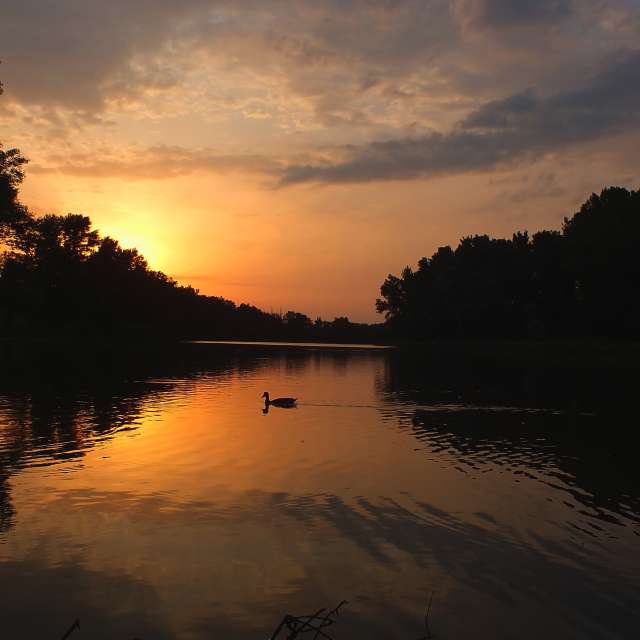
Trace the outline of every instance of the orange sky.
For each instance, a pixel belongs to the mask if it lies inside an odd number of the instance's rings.
[[[50,6],[32,0],[3,10],[0,34],[4,95],[0,100],[0,139],[6,147],[18,146],[31,160],[21,198],[37,212],[85,212],[103,232],[143,251],[152,266],[209,293],[275,310],[293,309],[328,318],[345,314],[356,320],[375,320],[374,302],[385,276],[470,233],[508,234],[517,229],[557,228],[591,192],[610,184],[638,187],[636,151],[640,127],[640,11],[634,1],[493,0],[234,2],[208,0],[112,2],[62,0]]]

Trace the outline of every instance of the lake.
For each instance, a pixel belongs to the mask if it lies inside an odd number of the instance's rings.
[[[302,615],[348,600],[330,634],[335,639],[423,638],[425,607],[432,597],[429,626],[436,638],[523,639],[558,638],[632,638],[640,634],[640,482],[637,461],[637,379],[630,371],[500,366],[488,359],[438,358],[399,350],[313,346],[199,343],[149,349],[107,346],[27,349],[4,345],[0,384],[0,622],[3,638],[59,639],[77,618],[81,622],[71,639],[267,639],[285,614]],[[263,410],[261,394],[298,396],[297,408]]]

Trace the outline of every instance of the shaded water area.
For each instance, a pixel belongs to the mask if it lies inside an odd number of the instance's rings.
[[[8,638],[59,638],[77,617],[82,627],[71,638],[266,639],[285,613],[302,614],[349,601],[331,635],[336,639],[417,638],[425,634],[421,616],[433,592],[430,626],[437,638],[632,638],[640,634],[640,514],[635,371],[505,366],[484,360],[434,358],[390,350],[245,345],[187,344],[164,349],[70,349],[65,353],[0,346],[0,634]],[[298,395],[298,408],[263,411],[260,395]]]

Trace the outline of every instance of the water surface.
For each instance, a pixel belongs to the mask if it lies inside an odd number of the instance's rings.
[[[417,638],[424,634],[423,611],[432,592],[431,630],[440,638],[631,638],[640,629],[640,512],[638,476],[627,438],[637,421],[632,411],[634,388],[629,372],[507,369],[485,362],[439,362],[388,350],[322,348],[318,346],[192,344],[146,352],[99,350],[26,353],[5,348],[0,393],[0,620],[6,637],[59,638],[76,617],[82,625],[72,638],[266,639],[285,613],[302,614],[349,600],[333,638]],[[297,409],[264,411],[259,397],[263,392],[300,397]]]

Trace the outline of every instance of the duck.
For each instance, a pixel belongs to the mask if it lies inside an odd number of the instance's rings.
[[[296,404],[297,398],[285,397],[270,399],[269,394],[266,390],[261,397],[265,399],[265,406],[267,407],[271,405],[278,407],[294,407]]]

